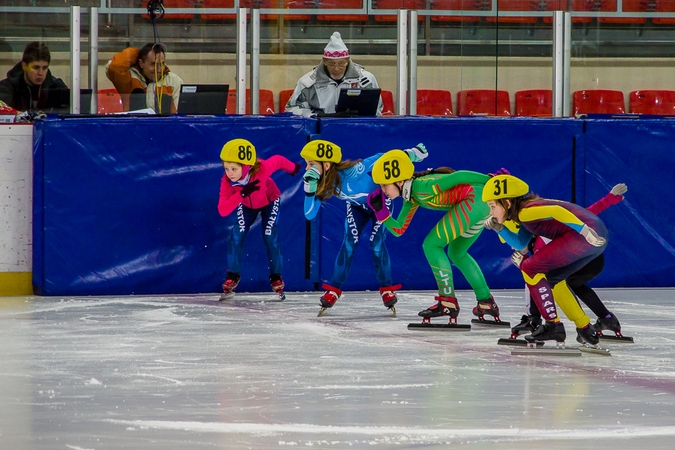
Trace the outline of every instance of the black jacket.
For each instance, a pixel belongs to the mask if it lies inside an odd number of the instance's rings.
[[[20,111],[33,111],[32,104],[33,98],[29,87],[25,80],[21,62],[20,62],[7,72],[7,78],[0,81],[0,99],[10,106]],[[53,76],[49,70],[45,80],[40,87],[38,97],[37,110],[48,112],[53,108],[61,108],[65,98],[69,102],[68,88],[62,80]]]

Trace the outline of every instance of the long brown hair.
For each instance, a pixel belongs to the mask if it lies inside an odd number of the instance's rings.
[[[352,167],[362,161],[362,158],[354,161],[349,160],[345,160],[338,163],[332,163],[329,169],[325,170],[318,184],[316,195],[322,202],[334,195],[337,196],[342,186],[342,181],[338,172]]]
[[[445,167],[441,167],[434,169],[429,169],[425,171],[419,172],[414,173],[413,177],[416,178],[422,177],[427,175],[440,174],[450,174],[455,172],[455,170],[451,168],[447,167],[443,166]]]
[[[524,196],[513,198],[504,199],[500,199],[494,200],[499,204],[506,210],[506,219],[514,222],[520,224],[518,217],[519,212],[530,202],[536,200],[541,199],[541,197],[533,193],[529,193]],[[507,204],[507,200],[511,203],[509,208]]]

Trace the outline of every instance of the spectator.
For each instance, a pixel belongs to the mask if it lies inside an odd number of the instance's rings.
[[[149,108],[158,113],[176,113],[179,97],[180,86],[184,83],[180,77],[169,70],[165,63],[166,47],[160,43],[148,43],[140,49],[129,47],[114,55],[106,66],[106,75],[111,81],[119,93],[122,99],[124,111]],[[169,112],[161,105],[169,103],[161,101],[163,96],[169,96],[171,99]],[[145,101],[136,102],[137,94],[143,94]]]
[[[334,32],[324,50],[322,61],[313,70],[301,77],[285,108],[286,112],[307,117],[320,113],[330,114],[334,113],[340,90],[351,88],[379,88],[378,84],[374,75],[359,65],[350,61],[350,56],[348,50],[343,41],[339,32]],[[383,105],[381,97],[376,115],[381,116]]]
[[[7,78],[0,81],[0,100],[19,111],[41,111],[49,112],[50,109],[63,107],[64,94],[68,88],[62,80],[53,76],[49,69],[51,57],[48,47],[43,43],[35,41],[27,44],[23,53],[22,60],[7,72]]]

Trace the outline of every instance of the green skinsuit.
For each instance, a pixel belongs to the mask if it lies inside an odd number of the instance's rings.
[[[460,270],[474,290],[477,300],[489,300],[491,295],[480,267],[467,251],[483,230],[483,222],[489,215],[489,206],[481,201],[483,187],[490,178],[486,175],[470,171],[457,171],[450,174],[432,174],[413,179],[409,201],[405,199],[397,220],[390,216],[383,223],[390,232],[396,236],[401,236],[407,229],[418,207],[447,212],[426,237],[423,243],[423,250],[437,281],[439,295],[455,297],[451,262]],[[448,247],[447,257],[443,250]]]

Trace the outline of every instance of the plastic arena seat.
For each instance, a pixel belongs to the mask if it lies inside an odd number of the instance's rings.
[[[477,0],[431,0],[431,10],[440,11],[477,11],[481,10],[481,1]],[[431,16],[431,21],[440,22],[479,22],[480,16],[463,15],[456,16]]]
[[[259,89],[259,114],[266,115],[274,114],[274,95],[271,90],[263,89]],[[228,114],[236,114],[236,90],[230,90],[228,94],[228,98],[226,112]],[[246,89],[246,114],[251,114],[250,103],[250,89]]]
[[[450,91],[446,90],[424,89],[417,89],[417,115],[436,116],[451,116],[453,115],[451,95]]]
[[[336,9],[363,9],[363,0],[317,0],[319,10]],[[317,19],[324,22],[339,21],[360,22],[364,22],[368,20],[368,15],[362,14],[340,14],[336,15],[318,14]]]
[[[387,90],[381,90],[381,96],[383,103],[383,108],[382,115],[385,116],[396,115],[395,110],[395,106],[392,92]]]
[[[400,9],[415,10],[425,10],[425,0],[373,0],[373,2],[375,9],[391,9],[396,10]],[[375,21],[380,22],[397,22],[397,15],[375,15]],[[418,16],[419,21],[423,20],[424,16]]]
[[[500,12],[529,11],[538,11],[540,8],[540,4],[539,0],[498,0],[498,10],[495,16],[488,16],[486,19],[487,22],[512,23],[536,23],[538,17],[530,16],[502,16]]]
[[[169,11],[173,8],[196,8],[199,0],[164,0],[163,4],[165,12],[163,19],[190,19],[194,17],[194,14],[178,13],[172,13]],[[143,8],[147,7],[147,1],[141,0],[139,6]],[[150,18],[150,16],[146,13],[142,14],[142,18]]]
[[[591,12],[595,10],[596,0],[572,0],[572,7],[571,12],[581,12],[586,11]],[[568,8],[568,0],[547,0],[546,2],[545,11],[570,11]],[[572,16],[572,23],[590,23],[594,19],[591,17],[584,17]],[[552,17],[544,17],[543,21],[546,23],[552,23]]]
[[[552,116],[552,90],[522,90],[515,93],[515,116],[530,116],[534,117],[541,116]]]
[[[624,95],[622,91],[597,89],[599,90],[583,90],[575,91],[573,95],[573,115],[582,114],[621,114],[625,113],[625,108]]]
[[[655,0],[655,12],[668,12],[670,13],[675,12],[675,0]],[[652,22],[655,24],[664,25],[670,25],[675,24],[675,18],[652,18]]]
[[[115,88],[108,89],[103,89],[98,91],[97,99],[98,103],[98,114],[107,114],[121,112],[123,111],[123,103],[121,97]]]
[[[675,91],[669,90],[638,90],[630,93],[629,97],[630,113],[636,114],[657,115],[675,115]]]
[[[240,0],[240,7],[249,8],[257,7],[263,9],[281,8],[290,9],[311,9],[315,3],[311,0],[277,0]],[[202,0],[201,8],[234,8],[234,0]],[[200,17],[205,20],[231,20],[236,19],[236,14],[200,14]],[[305,20],[309,20],[312,16],[303,14],[288,14],[284,16],[284,20],[292,21]],[[275,14],[261,14],[261,20],[277,20],[279,16]]]
[[[285,112],[285,107],[292,94],[294,91],[294,89],[287,89],[285,90],[281,90],[279,93],[279,105],[278,112],[281,113]]]
[[[488,116],[510,116],[510,99],[508,91],[502,90],[480,89],[474,90],[463,90],[458,93],[457,111],[459,116],[473,116],[477,115]]]
[[[647,12],[650,6],[649,0],[622,0],[622,12]],[[598,23],[634,24],[646,24],[646,18],[634,17],[621,17],[603,18],[598,18]],[[617,12],[618,4],[617,0],[600,0],[599,12]]]

